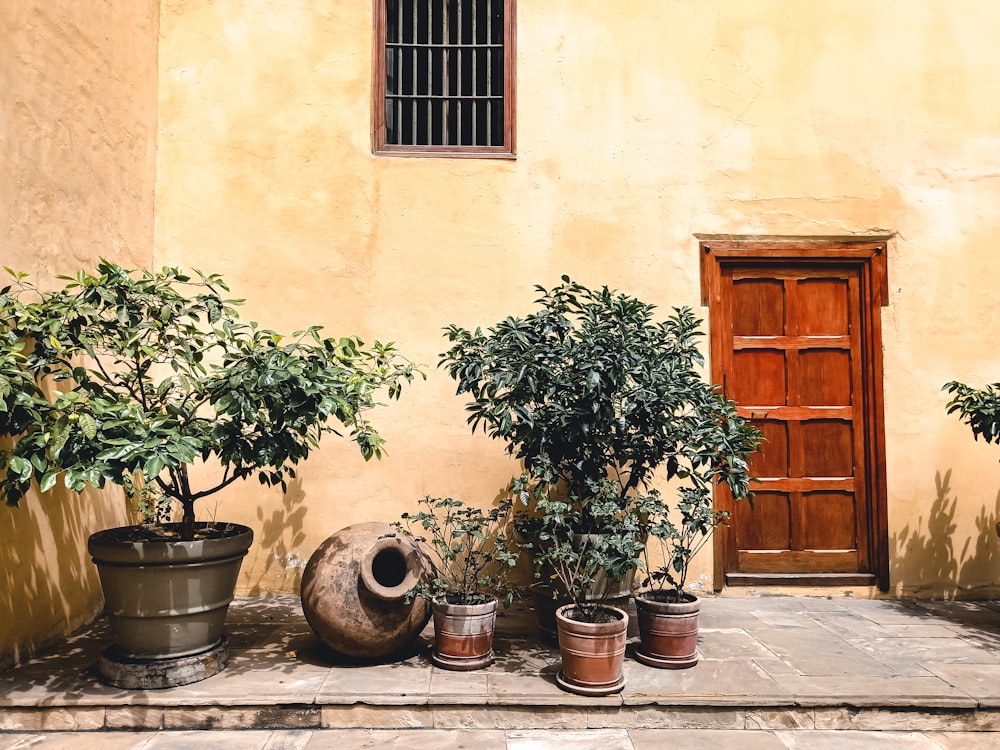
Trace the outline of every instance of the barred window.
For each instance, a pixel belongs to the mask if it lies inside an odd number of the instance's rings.
[[[511,157],[514,153],[514,33],[516,0],[375,0],[374,98],[373,107],[374,145],[375,152],[426,155]]]

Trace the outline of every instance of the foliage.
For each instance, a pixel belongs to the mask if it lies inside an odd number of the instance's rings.
[[[669,600],[679,602],[685,599],[684,589],[691,561],[708,541],[716,527],[728,523],[729,512],[714,509],[710,491],[705,488],[683,487],[678,490],[677,518],[673,517],[669,507],[657,489],[637,499],[637,509],[650,541],[644,551],[645,584],[652,591],[664,592]],[[660,564],[652,565],[650,561],[650,545],[660,554]]]
[[[103,260],[94,274],[81,271],[57,291],[43,291],[9,269],[14,281],[0,291],[0,317],[4,322],[0,352],[0,433],[14,438],[0,455],[0,490],[9,505],[17,505],[35,480],[43,493],[61,480],[73,492],[90,485],[125,484],[138,475],[183,506],[184,538],[194,538],[194,502],[254,473],[262,484],[286,486],[286,478],[295,476],[294,466],[315,448],[324,432],[338,432],[331,419],[346,428],[366,459],[383,455],[383,440],[363,414],[376,405],[375,394],[384,387],[392,399],[421,370],[399,356],[392,344],[374,343],[368,348],[357,337],[323,338],[317,325],[296,333],[289,341],[277,333],[240,320],[237,308],[243,301],[221,297],[229,289],[219,275],[187,274],[167,267],[160,272],[132,271]],[[190,486],[189,465],[212,459],[219,463],[220,473],[203,489]]]
[[[606,287],[593,291],[563,276],[561,284],[550,290],[538,286],[537,310],[523,318],[509,317],[485,331],[450,325],[445,332],[452,345],[439,362],[458,383],[457,393],[470,395],[468,423],[505,442],[508,453],[523,461],[538,514],[524,523],[529,536],[538,536],[535,551],[577,597],[591,583],[599,562],[621,571],[635,562],[637,541],[644,533],[669,533],[664,516],[651,512],[650,483],[661,477],[682,487],[681,504],[690,504],[691,522],[681,522],[682,531],[692,524],[697,533],[707,510],[711,510],[711,487],[723,482],[737,499],[749,497],[749,460],[762,436],[714,386],[701,378],[704,359],[698,347],[701,322],[688,307],[675,307],[665,321],[655,320],[655,306]],[[669,542],[680,546],[670,556],[670,573],[685,573],[691,552],[688,530]],[[570,542],[574,534],[612,532],[575,549]]]
[[[438,559],[437,575],[431,582],[420,582],[410,594],[432,600],[438,597],[454,604],[482,604],[495,597],[508,606],[513,598],[513,590],[507,586],[508,575],[518,559],[513,543],[507,532],[513,501],[508,497],[489,510],[467,505],[459,499],[426,497],[419,503],[423,508],[414,514],[404,513],[401,522],[396,522],[395,527],[401,531],[405,528],[418,541],[430,547]]]
[[[518,525],[524,539],[524,547],[534,553],[536,567],[535,576],[544,582],[552,584],[553,597],[568,595],[576,606],[580,619],[596,622],[613,588],[608,583],[621,580],[640,564],[644,543],[638,517],[629,507],[621,508],[616,484],[609,480],[597,481],[585,495],[562,497],[548,486],[523,475],[512,482],[513,491],[531,500],[531,511],[520,516]]]
[[[738,419],[714,386],[702,380],[697,369],[705,363],[697,346],[701,322],[688,307],[675,308],[667,320],[657,323],[653,318],[656,306],[606,288],[594,292],[564,276],[563,283],[550,291],[540,286],[539,310],[522,318],[510,317],[487,330],[471,331],[451,324],[445,331],[453,346],[442,355],[441,363],[458,383],[457,393],[471,395],[468,422],[507,444],[507,451],[524,462],[527,473],[551,485],[563,482],[575,496],[585,495],[591,484],[609,475],[618,486],[619,505],[624,506],[629,493],[648,484],[657,468],[664,464],[668,480],[688,470],[684,463],[707,467],[706,478],[730,482],[730,468],[746,469],[743,443],[753,430]]]
[[[983,438],[987,443],[1000,443],[1000,383],[989,384],[982,389],[977,389],[956,381],[951,381],[942,388],[953,395],[947,406],[947,414],[958,412],[961,419],[971,427],[975,439]]]

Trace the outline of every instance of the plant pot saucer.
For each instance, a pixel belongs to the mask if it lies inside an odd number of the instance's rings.
[[[477,657],[456,657],[440,654],[436,651],[432,652],[431,661],[435,666],[452,671],[470,671],[484,668],[494,663],[495,659],[495,652],[491,649],[488,653]]]
[[[604,696],[619,692],[621,691],[625,684],[625,678],[623,674],[614,684],[597,687],[588,687],[570,681],[566,679],[561,669],[556,676],[556,680],[560,687],[570,692],[585,696]]]
[[[684,658],[666,658],[653,656],[645,653],[640,649],[636,649],[635,654],[636,659],[647,666],[664,669],[684,669],[692,667],[697,664],[700,658],[700,652],[696,651],[692,657]]]
[[[120,655],[114,645],[104,650],[98,664],[98,670],[104,681],[117,687],[128,689],[160,689],[182,686],[205,679],[222,671],[229,660],[229,644],[227,636],[222,636],[218,642],[206,651],[180,657],[144,659]]]

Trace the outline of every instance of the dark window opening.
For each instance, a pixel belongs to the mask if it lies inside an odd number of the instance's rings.
[[[378,0],[376,30],[383,55],[376,49],[376,92],[381,101],[376,103],[376,150],[391,150],[395,147],[414,147],[418,150],[448,150],[499,151],[513,154],[513,86],[511,66],[513,32],[514,0]]]

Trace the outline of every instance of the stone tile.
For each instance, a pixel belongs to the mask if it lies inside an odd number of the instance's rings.
[[[487,704],[489,697],[489,685],[487,672],[483,670],[464,672],[449,671],[443,669],[433,668],[430,679],[430,701],[436,703],[442,702],[447,703],[461,702],[467,704]]]
[[[635,729],[629,732],[635,750],[703,750],[708,747],[718,750],[786,750],[787,746],[772,733],[767,731],[739,730],[711,730],[709,734],[706,730]]]
[[[962,639],[953,636],[949,638],[883,637],[864,639],[849,639],[849,643],[891,668],[894,673],[907,676],[923,676],[928,674],[927,670],[920,665],[921,662],[939,662],[973,664],[979,665],[1000,663],[1000,654],[994,654]]]
[[[489,700],[490,705],[523,705],[534,706],[539,705],[576,706],[620,706],[622,702],[621,693],[602,697],[587,697],[570,693],[560,688],[556,680],[558,663],[539,674],[498,673],[488,672]]]
[[[277,730],[272,732],[270,737],[265,744],[263,750],[304,750],[308,745],[314,734],[322,730]]]
[[[718,705],[744,705],[750,697],[756,705],[788,704],[790,694],[783,684],[771,678],[751,661],[701,660],[694,667],[677,670],[652,668],[630,659],[625,664],[626,684],[622,694],[625,703],[631,705],[656,702],[713,704]]]
[[[297,706],[226,707],[210,706],[177,708],[169,707],[163,709],[163,725],[165,729],[185,729],[196,730],[221,729],[318,728],[322,726],[321,708],[317,706]]]
[[[892,674],[890,669],[853,645],[814,625],[807,628],[774,628],[768,622],[768,626],[754,626],[747,631],[778,657],[787,662],[803,675],[854,675],[887,676]]]
[[[746,728],[751,729],[771,730],[780,729],[815,729],[815,709],[790,707],[770,710],[757,708],[747,710],[746,721]]]
[[[139,750],[148,746],[149,738],[145,733],[123,732],[90,732],[56,732],[45,734],[0,734],[0,750]]]
[[[650,705],[626,705],[618,713],[597,715],[591,710],[588,726],[618,726],[630,729],[641,728],[703,729],[708,730],[733,729],[743,730],[746,724],[746,713],[742,708],[692,707]]]
[[[946,732],[929,732],[925,733],[928,738],[932,740],[943,750],[996,750],[1000,745],[1000,732]]]
[[[780,684],[794,699],[795,703],[804,706],[852,705],[863,706],[931,706],[953,708],[973,708],[977,703],[964,692],[935,677],[877,677],[861,675],[832,675],[834,676],[780,677]]]
[[[479,750],[505,750],[504,731],[490,731],[478,730],[474,732],[462,730],[398,730],[378,729],[372,730],[358,729],[356,730],[322,731],[314,733],[303,750],[326,750],[333,748],[340,750],[374,750],[383,748],[401,750],[458,750],[462,748],[475,748]]]
[[[547,730],[549,731],[531,730],[508,731],[506,734],[507,750],[550,750],[557,747],[561,750],[635,750],[628,733],[625,729],[608,729],[600,730],[584,729],[572,731]]]
[[[435,728],[449,729],[454,728],[477,729],[570,729],[588,726],[588,711],[587,707],[569,708],[558,706],[506,706],[501,708],[459,707],[438,707],[433,709]]]
[[[137,729],[154,730],[163,728],[163,711],[162,707],[127,706],[118,708],[107,707],[105,714],[105,725],[109,730],[122,729]]]
[[[384,729],[424,728],[434,728],[434,712],[427,706],[402,707],[358,705],[325,705],[321,707],[321,728],[326,729],[354,729],[361,728]]]
[[[888,628],[859,613],[848,610],[819,613],[811,613],[808,618],[818,626],[831,631],[838,636],[846,639],[853,638],[873,638],[890,636],[895,632],[895,628]]]
[[[256,730],[258,731],[216,731],[211,734],[210,739],[212,750],[262,750],[272,738],[272,732]],[[143,750],[186,750],[206,744],[206,736],[198,732],[188,731],[178,731],[176,732],[158,732],[151,735],[147,744],[143,746]]]
[[[39,731],[86,731],[103,729],[106,709],[99,707],[87,707],[77,708],[67,707],[65,708],[49,708],[5,709],[0,712],[0,731],[30,732]]]
[[[395,664],[349,667],[328,670],[326,677],[316,697],[321,702],[355,701],[360,698],[369,703],[384,705],[423,705],[427,703],[430,690],[431,669],[428,664],[415,665],[404,662]]]
[[[698,647],[703,659],[734,659],[738,660],[760,658],[770,658],[775,655],[767,648],[743,629],[715,629],[699,627]]]
[[[915,732],[867,731],[848,732],[836,731],[816,731],[807,732],[795,731],[779,731],[774,734],[788,748],[796,750],[872,750],[876,748],[880,750],[941,750],[934,742],[923,734]]]
[[[864,709],[846,708],[816,708],[816,728],[821,730],[902,731],[924,731],[947,730],[975,731],[979,728],[980,716],[973,710],[917,709],[895,711],[876,708]]]
[[[925,662],[922,666],[958,690],[974,698],[984,705],[992,707],[1000,707],[1000,666],[993,664],[964,664]]]

